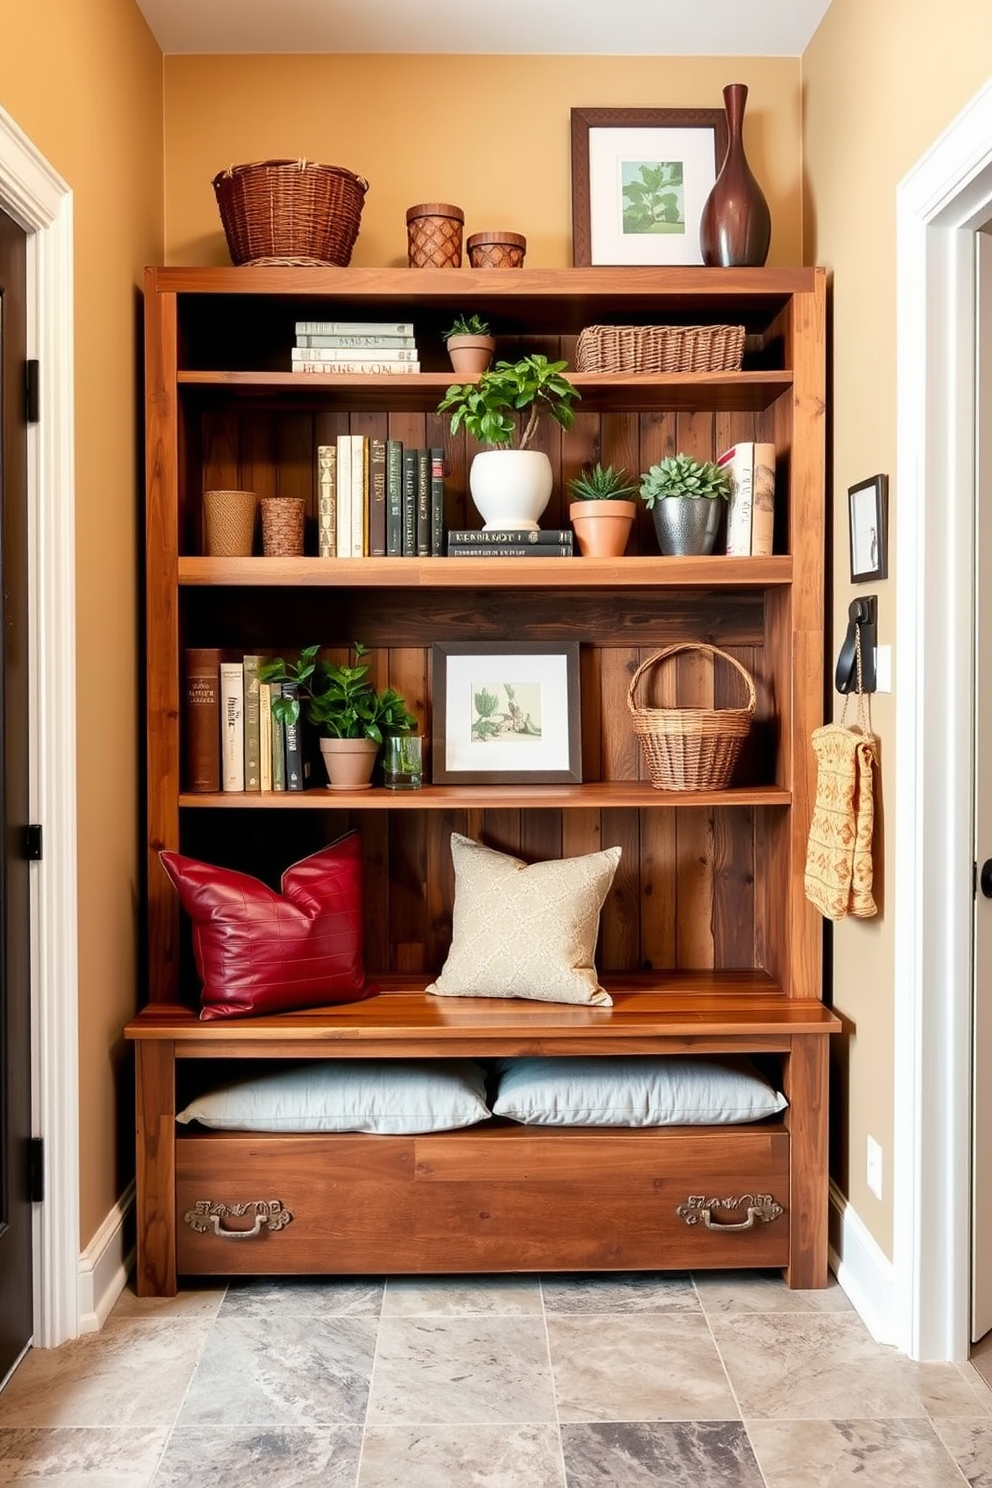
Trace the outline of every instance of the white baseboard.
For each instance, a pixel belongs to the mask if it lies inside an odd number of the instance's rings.
[[[100,1330],[124,1287],[134,1260],[134,1247],[129,1238],[129,1223],[133,1216],[135,1190],[133,1181],[101,1225],[93,1239],[79,1258],[77,1287],[78,1293],[78,1326],[80,1335]]]
[[[846,1198],[831,1181],[829,1200],[833,1216],[831,1231],[837,1238],[837,1246],[830,1245],[829,1257],[831,1269],[873,1338],[878,1343],[899,1346],[900,1336],[895,1317],[893,1267]]]

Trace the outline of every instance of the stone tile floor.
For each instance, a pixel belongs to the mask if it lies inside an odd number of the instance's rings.
[[[0,1395],[0,1485],[39,1483],[55,1488],[242,1488],[263,1484],[292,1488],[774,1488],[992,1488],[992,1341],[968,1364],[917,1364],[872,1341],[839,1287],[795,1294],[771,1273],[534,1277],[256,1280],[185,1290],[175,1299],[142,1301],[126,1290],[103,1330],[56,1350],[31,1352]]]

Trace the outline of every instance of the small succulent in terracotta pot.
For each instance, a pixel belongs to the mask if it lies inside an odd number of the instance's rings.
[[[476,314],[457,316],[444,337],[453,370],[464,375],[480,374],[488,369],[496,347],[487,322]]]
[[[629,479],[626,468],[613,469],[598,462],[567,483],[572,499],[569,514],[582,555],[586,557],[618,557],[623,555],[637,509],[633,496],[637,494],[637,485]]]

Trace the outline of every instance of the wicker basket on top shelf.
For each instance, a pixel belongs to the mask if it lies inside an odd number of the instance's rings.
[[[628,691],[628,706],[652,787],[675,791],[721,789],[728,785],[742,745],[750,730],[756,704],[755,683],[746,669],[731,655],[703,643],[679,643],[663,649],[645,660],[632,675]],[[640,707],[635,701],[637,687],[644,674],[655,665],[690,650],[718,658],[736,670],[745,685],[747,700],[744,707],[715,709],[667,707],[655,708]]]
[[[273,160],[232,166],[213,177],[213,185],[232,262],[237,266],[275,265],[344,267],[349,264],[369,183],[345,168],[301,160]]]
[[[578,339],[576,351],[576,370],[580,372],[606,373],[619,372],[671,373],[733,371],[741,370],[746,330],[742,325],[664,326],[596,325],[584,328]]]

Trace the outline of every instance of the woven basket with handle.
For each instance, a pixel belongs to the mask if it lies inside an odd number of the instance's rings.
[[[628,706],[653,787],[675,791],[721,789],[728,784],[743,743],[750,730],[757,700],[753,678],[735,658],[707,644],[687,642],[673,645],[653,654],[636,669],[628,688]],[[746,688],[747,705],[737,708],[646,708],[634,702],[638,684],[649,669],[686,651],[696,651],[722,660],[738,673]]]
[[[213,185],[232,262],[237,266],[255,265],[348,266],[356,239],[368,182],[344,168],[299,159],[266,161],[232,166],[213,177]]]

